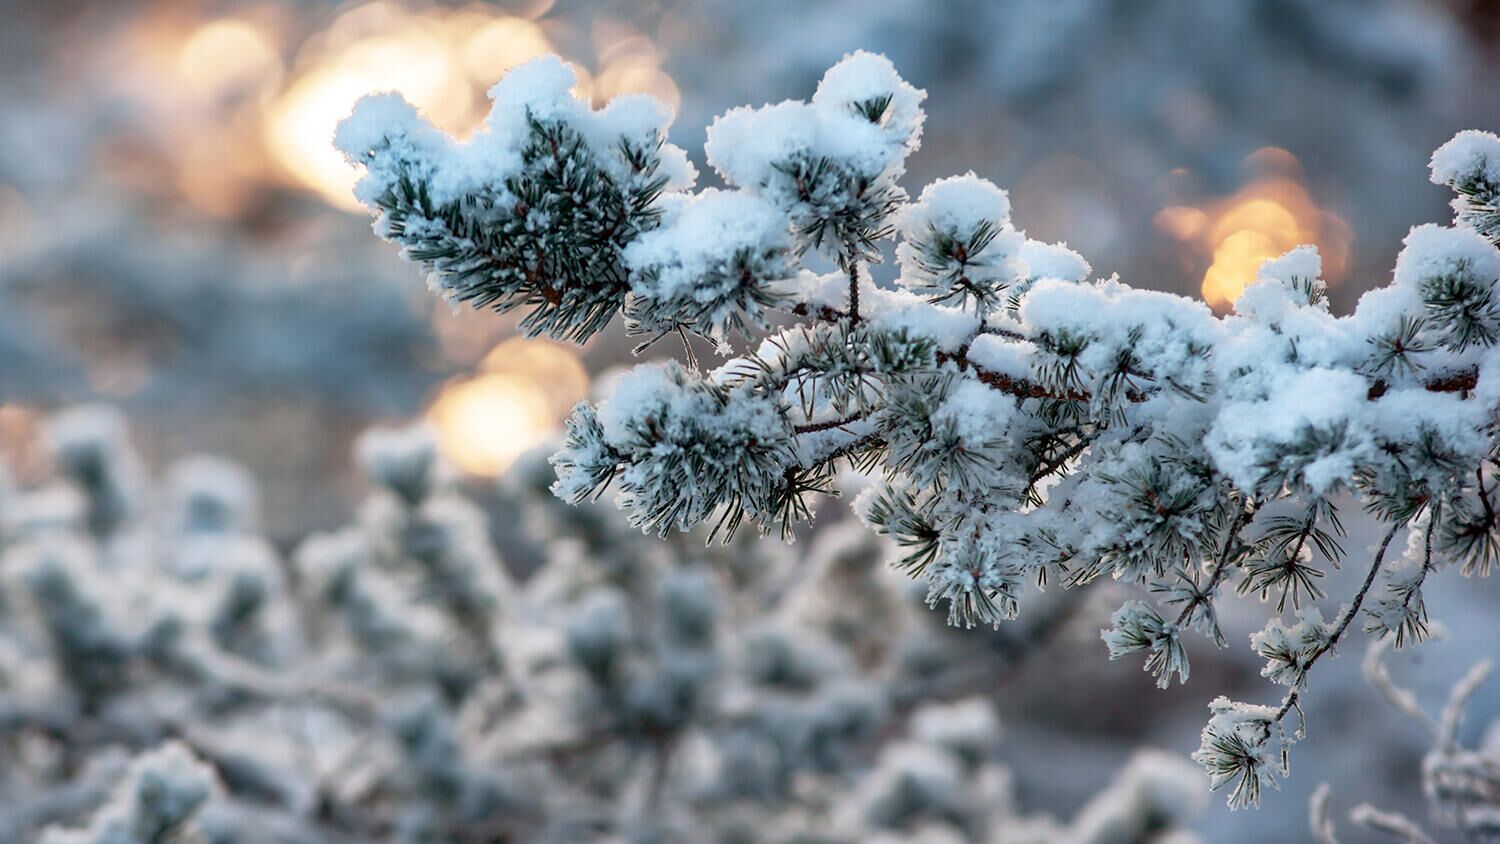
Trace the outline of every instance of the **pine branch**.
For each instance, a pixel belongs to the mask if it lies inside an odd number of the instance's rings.
[[[1387,550],[1395,535],[1403,526],[1399,523],[1393,525],[1382,539],[1364,580],[1349,606],[1345,608],[1333,630],[1329,634],[1323,645],[1317,649],[1305,663],[1305,669],[1310,669],[1315,662],[1336,646],[1360,609],[1364,600],[1382,567]],[[1297,706],[1300,690],[1295,688],[1289,692],[1273,716],[1273,722],[1280,722],[1290,710]]]
[[[1258,508],[1256,502],[1250,501],[1237,513],[1215,562],[1214,568],[1207,583],[1200,589],[1196,590],[1192,598],[1184,605],[1174,623],[1179,627],[1183,626],[1200,606],[1206,603],[1211,603],[1213,593],[1231,567],[1230,559],[1233,552],[1238,545],[1240,535],[1253,520]]]
[[[795,434],[800,435],[844,428],[854,423],[867,418],[867,414],[861,412],[842,418],[816,423],[809,423],[792,427]]]

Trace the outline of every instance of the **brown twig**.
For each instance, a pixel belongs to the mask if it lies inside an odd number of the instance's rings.
[[[848,417],[816,423],[810,423],[793,427],[793,432],[799,435],[819,432],[841,428],[864,419],[866,414],[862,411]]]
[[[1358,613],[1383,564],[1386,552],[1396,533],[1402,528],[1402,524],[1396,523],[1384,536],[1362,585],[1352,602],[1340,618],[1338,624],[1321,647],[1314,651],[1303,668],[1304,677],[1316,661],[1336,646],[1354,618]],[[1294,689],[1289,692],[1281,705],[1272,718],[1273,723],[1279,721],[1293,708],[1297,706],[1300,690]]]

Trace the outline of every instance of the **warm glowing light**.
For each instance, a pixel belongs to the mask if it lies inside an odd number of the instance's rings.
[[[560,415],[564,414],[586,394],[590,381],[586,370],[570,347],[549,341],[512,338],[499,344],[485,356],[479,368],[486,373],[520,375],[531,379],[549,395]]]
[[[15,471],[18,478],[27,478],[35,475],[43,459],[36,446],[42,421],[41,413],[31,408],[17,404],[0,403],[0,459],[0,472],[4,471],[3,467],[8,465]]]
[[[662,58],[651,41],[640,34],[615,34],[611,42],[599,48],[602,67],[592,81],[591,91],[594,101],[602,102],[622,94],[641,93],[652,95],[667,104],[675,111],[681,103],[680,92],[674,80],[661,68]]]
[[[456,380],[444,386],[426,414],[436,432],[441,450],[458,467],[472,474],[490,476],[502,473],[520,455],[553,435],[570,408],[588,392],[589,377],[575,354],[565,346],[547,341],[513,338],[498,345],[485,358],[476,377]]]
[[[1297,184],[1282,185],[1279,199],[1261,197],[1247,198],[1233,205],[1219,216],[1211,228],[1210,237],[1217,242],[1221,242],[1239,233],[1250,231],[1261,233],[1277,241],[1283,241],[1297,236],[1301,230],[1297,219],[1283,202],[1289,200],[1300,205],[1299,200],[1306,200],[1306,195]],[[1267,190],[1270,186],[1263,183],[1256,186],[1256,191],[1275,193]]]
[[[1212,259],[1202,279],[1202,296],[1215,309],[1227,309],[1238,298],[1264,261],[1301,244],[1317,244],[1323,256],[1324,278],[1331,282],[1341,279],[1347,264],[1350,238],[1349,227],[1334,215],[1320,209],[1303,186],[1298,160],[1287,150],[1267,147],[1254,153],[1245,160],[1257,176],[1232,196],[1200,208],[1173,206],[1160,210],[1153,221],[1157,228],[1174,238],[1204,251]]]
[[[1200,209],[1187,206],[1170,206],[1158,212],[1152,220],[1157,229],[1181,241],[1195,241],[1200,237],[1209,224],[1208,215]]]
[[[428,419],[436,429],[443,452],[458,467],[473,474],[498,475],[526,450],[540,442],[556,423],[545,395],[530,380],[516,376],[492,374],[450,384],[444,388],[428,412]]]
[[[365,38],[339,51],[300,76],[271,107],[266,139],[275,157],[298,179],[337,206],[353,209],[356,205],[350,191],[359,176],[332,146],[333,131],[361,96],[378,91],[398,91],[442,127],[456,132],[467,128],[473,110],[470,87],[454,59],[452,47],[430,31],[415,27],[400,34]]]
[[[1243,189],[1218,210],[1208,230],[1206,244],[1212,251],[1212,264],[1205,273],[1202,285],[1202,295],[1211,306],[1222,309],[1231,306],[1254,277],[1261,263],[1301,244],[1318,242],[1317,209],[1303,187],[1296,181],[1280,177],[1254,182]]]
[[[522,19],[477,17],[475,12],[411,12],[393,4],[374,2],[352,9],[334,21],[322,39],[315,39],[298,76],[269,107],[265,135],[270,151],[292,176],[336,206],[353,210],[356,206],[350,192],[359,175],[331,145],[334,130],[360,97],[373,92],[398,91],[441,128],[462,135],[478,125],[480,94],[508,68],[550,49],[538,25]]]
[[[480,84],[490,84],[497,80],[509,69],[550,51],[551,47],[540,27],[534,22],[519,18],[502,18],[485,23],[466,38],[462,49],[463,59],[470,76]]]
[[[461,137],[476,129],[482,117],[485,91],[514,66],[554,50],[552,40],[558,30],[534,22],[551,7],[551,0],[535,0],[511,5],[510,14],[501,14],[476,5],[454,10],[437,7],[414,10],[395,3],[377,0],[354,7],[338,16],[323,33],[311,39],[298,59],[296,76],[268,106],[264,133],[267,148],[292,178],[339,208],[357,210],[351,192],[359,173],[332,148],[333,131],[361,96],[379,91],[398,91],[439,127]],[[676,84],[662,68],[662,56],[649,38],[630,28],[612,25],[600,28],[595,43],[601,67],[595,72],[574,64],[579,80],[574,93],[597,104],[624,93],[649,93],[676,108],[682,99]]]
[[[206,98],[266,89],[278,82],[282,69],[280,56],[266,35],[254,25],[243,21],[226,19],[209,23],[196,30],[186,41],[179,52],[177,66],[185,89]]]
[[[1213,263],[1206,272],[1202,286],[1203,297],[1214,307],[1227,307],[1237,299],[1262,263],[1286,251],[1277,239],[1261,231],[1247,229],[1235,231],[1218,244],[1213,254]]]

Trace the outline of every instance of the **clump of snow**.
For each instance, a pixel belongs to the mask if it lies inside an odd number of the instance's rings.
[[[709,162],[730,185],[761,193],[794,216],[800,225],[821,226],[879,209],[886,195],[901,195],[895,183],[904,170],[904,159],[919,144],[923,93],[903,82],[884,58],[856,52],[830,70],[813,102],[787,101],[758,108],[742,107],[725,112],[708,128],[705,153]]]
[[[945,296],[974,290],[976,297],[987,297],[1007,287],[1027,271],[1019,255],[1026,239],[1009,225],[1010,204],[1005,191],[972,173],[934,182],[925,189],[917,202],[906,207],[895,222],[902,241],[895,252],[902,271],[898,282],[916,292]],[[955,283],[965,287],[955,291]]]
[[[968,360],[988,372],[1020,379],[1031,377],[1036,353],[1035,345],[1028,341],[1020,341],[989,334],[983,334],[974,338],[967,352]]]
[[[963,379],[951,388],[938,411],[932,415],[936,423],[950,423],[959,438],[975,449],[1002,436],[1016,410],[1014,399],[994,390],[984,383],[971,379]]]
[[[880,123],[892,139],[913,150],[919,141],[925,116],[921,108],[927,93],[912,86],[900,77],[892,63],[885,56],[864,51],[856,51],[849,54],[825,72],[812,99],[813,106],[832,111],[851,111],[861,104],[886,98],[890,100]]]
[[[804,102],[786,101],[758,108],[743,106],[732,109],[715,119],[707,131],[705,154],[708,161],[727,182],[747,188],[759,188],[769,184],[775,173],[774,165],[816,149],[820,133],[816,109]]]
[[[1279,788],[1281,780],[1287,775],[1286,758],[1294,739],[1287,734],[1273,707],[1236,702],[1221,696],[1210,703],[1211,719],[1203,731],[1200,749],[1193,754],[1193,759],[1208,770],[1211,788],[1217,789],[1229,785],[1235,786],[1230,798],[1231,809],[1255,805],[1262,787]]]
[[[381,485],[393,491],[409,504],[415,504],[425,499],[443,478],[443,465],[439,459],[436,440],[431,430],[424,425],[418,424],[403,427],[373,428],[362,434],[356,444],[356,457],[367,475]]]
[[[106,806],[99,810],[86,827],[81,829],[48,828],[40,839],[44,844],[127,844],[192,837],[192,833],[185,833],[185,826],[221,788],[212,771],[181,742],[171,741],[133,760],[125,777]]]
[[[919,740],[945,748],[968,760],[980,761],[998,744],[1001,734],[1001,725],[992,702],[982,697],[960,699],[951,703],[930,703],[919,708],[912,714],[911,733]]]
[[[176,528],[182,531],[251,532],[257,529],[259,521],[259,506],[257,486],[252,475],[242,465],[220,458],[198,455],[179,460],[170,467],[165,479],[169,512],[176,520]]]
[[[511,69],[489,89],[488,94],[494,106],[485,121],[485,126],[498,137],[508,138],[521,137],[528,129],[528,118],[539,121],[574,120],[588,110],[587,105],[571,93],[577,82],[577,76],[573,68],[553,54],[530,60]]]
[[[1225,403],[1205,444],[1218,469],[1243,489],[1258,489],[1267,476],[1279,471],[1300,471],[1304,483],[1315,494],[1326,494],[1350,479],[1356,466],[1373,456],[1374,444],[1362,420],[1369,389],[1368,381],[1352,372],[1319,368],[1283,374],[1263,400]]]
[[[760,322],[762,298],[772,300],[786,297],[789,280],[796,272],[792,257],[793,247],[786,214],[761,197],[746,192],[707,189],[688,201],[672,204],[660,227],[645,233],[624,250],[623,259],[632,272],[632,291],[673,322],[686,323],[705,333],[721,337],[738,314],[746,314],[751,321]]]
[[[1133,289],[1117,282],[1079,284],[1043,278],[1020,299],[1019,315],[1029,334],[1089,338],[1077,361],[1097,379],[1117,371],[1123,353],[1138,362],[1133,368],[1153,378],[1156,383],[1194,391],[1209,380],[1211,368],[1210,352],[1223,336],[1223,325],[1202,302],[1159,292]]]
[[[1027,239],[1022,247],[1019,256],[1026,267],[1028,279],[1058,279],[1075,283],[1085,281],[1092,271],[1091,265],[1078,253],[1061,243],[1049,243]]]
[[[1404,247],[1398,256],[1394,276],[1396,286],[1419,287],[1430,279],[1451,275],[1467,276],[1483,284],[1493,285],[1500,281],[1500,250],[1471,229],[1445,227],[1432,224],[1423,224],[1412,229],[1405,240]]]
[[[1308,607],[1298,612],[1298,621],[1289,627],[1278,617],[1271,619],[1263,629],[1250,635],[1251,647],[1268,661],[1260,674],[1273,682],[1296,689],[1301,687],[1310,664],[1328,644],[1331,630],[1316,607]]]
[[[408,173],[431,180],[438,200],[448,199],[450,191],[435,189],[440,185],[458,186],[439,164],[452,154],[453,143],[429,124],[399,93],[390,92],[365,96],[356,103],[350,115],[338,124],[333,144],[351,163],[364,168],[365,172],[355,187],[355,197],[368,207],[375,208],[378,199]],[[462,190],[453,190],[455,198]]]
[[[935,306],[909,294],[889,296],[882,308],[869,320],[875,327],[892,332],[905,332],[907,336],[928,338],[944,350],[956,350],[973,337],[978,327],[979,320],[975,315],[953,307]]]
[[[1478,130],[1466,130],[1458,133],[1434,152],[1430,160],[1431,180],[1434,184],[1457,185],[1473,181],[1482,181],[1500,189],[1500,136],[1490,132]]]
[[[635,434],[634,427],[639,420],[645,418],[653,408],[663,408],[671,405],[681,392],[681,384],[671,376],[672,370],[665,364],[642,365],[622,374],[616,379],[609,399],[601,404],[598,416],[605,438],[612,442],[624,442]]]
[[[336,131],[333,145],[366,171],[356,188],[356,198],[375,211],[380,197],[404,178],[424,186],[433,202],[440,206],[474,193],[491,195],[503,206],[510,201],[504,182],[522,170],[520,150],[536,123],[567,125],[582,135],[594,152],[594,160],[616,179],[630,179],[633,170],[618,152],[622,141],[651,151],[666,134],[673,116],[669,107],[642,94],[619,97],[597,112],[571,92],[578,82],[574,69],[556,56],[542,56],[513,68],[489,90],[493,108],[479,131],[462,143],[436,129],[396,92],[364,96]],[[668,144],[661,145],[659,172],[667,177],[669,190],[687,189],[697,177],[683,150]]]
[[[897,229],[905,240],[921,239],[929,229],[945,232],[969,233],[981,224],[988,223],[998,229],[1007,226],[1010,221],[1010,202],[1005,191],[987,180],[977,177],[972,171],[964,175],[941,179],[930,184],[923,190],[917,202],[906,207],[897,220]]]
[[[1207,798],[1203,773],[1179,755],[1149,749],[1136,752],[1107,788],[1090,800],[1078,814],[1064,840],[1073,844],[1104,844],[1136,840],[1145,832],[1164,825],[1169,828],[1197,816],[1206,806]],[[1162,844],[1178,841],[1174,833],[1159,839]],[[1182,844],[1197,840],[1193,835],[1184,834]]]
[[[1265,324],[1280,324],[1288,320],[1301,321],[1327,310],[1326,300],[1320,296],[1327,289],[1321,278],[1321,257],[1316,246],[1304,245],[1264,262],[1258,268],[1255,281],[1246,287],[1234,304],[1235,313]],[[1326,334],[1329,326],[1325,324],[1312,335]],[[1306,307],[1311,304],[1317,304],[1311,311]]]
[[[1264,261],[1257,270],[1256,277],[1257,282],[1273,281],[1287,284],[1296,279],[1315,280],[1321,278],[1322,266],[1321,257],[1315,245],[1304,245],[1296,247],[1277,257]]]

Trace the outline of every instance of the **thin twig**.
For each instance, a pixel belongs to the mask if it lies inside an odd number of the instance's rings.
[[[1095,433],[1082,438],[1053,460],[1037,469],[1029,478],[1028,485],[1034,487],[1037,483],[1062,469],[1067,463],[1080,454],[1090,446],[1097,435],[1096,431]]]
[[[1396,533],[1401,529],[1402,525],[1398,523],[1393,525],[1384,537],[1379,547],[1364,581],[1352,603],[1344,612],[1335,628],[1324,643],[1314,651],[1304,666],[1303,677],[1307,674],[1315,662],[1335,647],[1359,610],[1383,564],[1386,552]],[[1272,718],[1272,722],[1278,722],[1298,703],[1299,691],[1294,689],[1287,694],[1282,704]]]
[[[864,419],[866,415],[864,412],[859,412],[847,417],[818,423],[810,423],[793,427],[793,433],[800,435],[842,428]]]
[[[858,262],[851,258],[848,262],[849,290],[848,314],[850,321],[857,323],[862,319],[860,314]]]
[[[1252,500],[1242,507],[1229,532],[1217,558],[1215,567],[1203,588],[1198,590],[1182,609],[1175,623],[1179,627],[1186,623],[1192,613],[1200,604],[1210,600],[1210,596],[1230,567],[1229,559],[1243,530],[1254,518],[1258,505]],[[1223,645],[1221,635],[1219,645]]]

